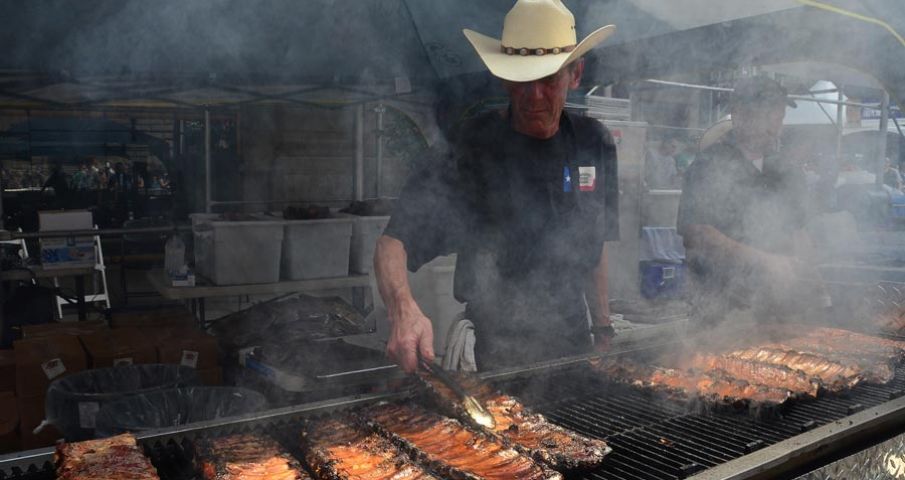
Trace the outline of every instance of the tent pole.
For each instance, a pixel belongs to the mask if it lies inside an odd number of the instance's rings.
[[[355,162],[353,194],[356,201],[362,201],[364,197],[364,105],[362,104],[357,106],[355,120]]]
[[[380,102],[375,110],[377,114],[377,141],[376,164],[376,197],[380,198],[382,193],[381,188],[383,173],[384,135],[384,114],[386,111],[386,107]]]
[[[842,142],[844,127],[843,105],[844,97],[842,85],[837,85],[838,91],[838,102],[836,106],[837,109],[836,114],[836,156],[837,164],[841,166]]]
[[[204,109],[204,156],[205,196],[205,213],[211,213],[211,163],[210,120],[210,114],[209,109]]]
[[[877,170],[876,181],[878,185],[883,183],[883,175],[885,171],[886,165],[888,127],[890,96],[888,92],[884,89],[880,109],[880,116],[879,127],[880,133],[878,141],[877,150],[878,157],[876,160],[876,166]]]

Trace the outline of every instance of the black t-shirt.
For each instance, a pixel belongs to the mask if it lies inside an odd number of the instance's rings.
[[[563,115],[559,131],[552,139],[542,140],[516,133],[498,111],[480,116],[464,127],[451,155],[414,174],[407,182],[385,234],[403,241],[412,271],[439,255],[458,253],[454,295],[467,305],[469,318],[475,322],[479,347],[486,342],[516,342],[529,349],[532,342],[552,344],[548,357],[568,347],[557,343],[566,338],[568,344],[587,342],[588,332],[584,295],[605,241],[618,240],[618,188],[615,145],[607,130],[593,119]]]
[[[803,172],[778,157],[766,157],[762,172],[734,146],[730,137],[727,141],[718,143],[703,151],[685,173],[677,220],[678,232],[683,235],[685,227],[696,224],[712,226],[733,240],[767,252],[789,255],[793,253],[792,234],[804,226],[806,219],[806,184]],[[701,256],[689,251],[688,262],[691,270],[706,290],[727,291],[735,282],[748,291],[751,285],[750,271],[732,270],[705,252]]]

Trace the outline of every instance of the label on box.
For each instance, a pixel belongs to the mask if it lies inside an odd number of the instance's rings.
[[[183,350],[181,359],[180,364],[183,366],[194,368],[197,368],[199,354],[197,351]]]
[[[114,367],[121,366],[126,366],[133,365],[133,358],[131,357],[125,357],[121,358],[118,358],[113,360],[113,365]]]
[[[41,367],[49,381],[63,374],[66,370],[65,366],[63,362],[60,358],[55,358],[42,363]]]
[[[99,411],[99,404],[96,402],[78,402],[79,420],[79,424],[81,428],[92,429],[96,427],[96,418]]]

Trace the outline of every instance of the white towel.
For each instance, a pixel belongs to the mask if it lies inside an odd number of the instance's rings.
[[[464,312],[453,321],[447,336],[445,354],[442,360],[442,368],[446,370],[473,372],[477,371],[477,367],[474,355],[475,336],[473,323],[470,320],[464,319]]]

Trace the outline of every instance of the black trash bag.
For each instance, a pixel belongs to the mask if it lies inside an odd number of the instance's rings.
[[[267,408],[267,401],[262,394],[248,389],[233,387],[191,387],[158,391],[129,397],[116,402],[106,404],[97,415],[96,434],[99,438],[127,432],[139,432],[152,429],[167,428],[204,421],[256,412]]]
[[[144,364],[89,370],[71,375],[54,381],[48,388],[45,406],[46,421],[59,428],[67,440],[71,441],[95,438],[96,417],[104,405],[132,396],[161,390],[200,385],[201,381],[195,369],[179,365]]]

